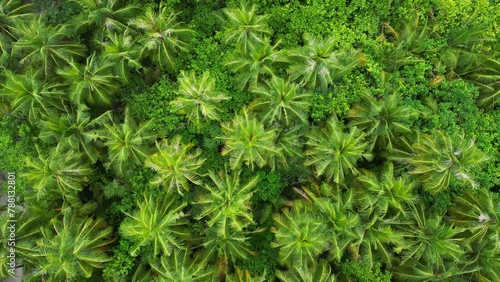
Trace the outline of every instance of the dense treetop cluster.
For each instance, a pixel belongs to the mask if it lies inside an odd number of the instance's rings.
[[[49,0],[31,1],[0,0],[0,172],[16,172],[16,263],[23,268],[23,281],[284,281],[288,282],[367,281],[500,281],[500,5],[498,1],[410,0],[399,1],[329,0]],[[4,206],[0,214],[0,278],[9,277],[9,210]]]

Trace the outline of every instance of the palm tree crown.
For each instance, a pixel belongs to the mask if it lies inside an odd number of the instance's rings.
[[[188,116],[188,120],[196,125],[199,130],[202,121],[219,120],[222,110],[218,104],[222,101],[227,100],[230,98],[216,90],[215,83],[215,79],[211,77],[209,73],[205,72],[202,77],[197,77],[193,71],[189,72],[181,71],[181,75],[178,81],[180,86],[177,92],[177,98],[170,102],[176,110]]]
[[[371,160],[373,156],[367,151],[368,143],[364,141],[364,134],[356,128],[351,128],[348,134],[339,128],[338,121],[332,117],[327,123],[325,128],[314,130],[309,134],[307,144],[309,149],[305,151],[306,159],[305,166],[314,165],[316,176],[324,175],[328,181],[332,180],[337,183],[342,183],[346,174],[351,173],[356,174],[358,171],[355,166],[358,160],[364,159]]]
[[[275,158],[280,158],[282,155],[280,151],[275,145],[276,134],[274,130],[266,130],[262,124],[252,115],[245,108],[241,113],[235,117],[231,123],[223,123],[222,126],[224,134],[223,138],[225,142],[225,146],[221,155],[229,155],[231,168],[235,169],[239,167],[244,163],[253,169],[255,164],[261,168]]]
[[[151,183],[156,184],[160,184],[169,189],[176,189],[177,192],[182,195],[184,190],[189,191],[189,182],[199,185],[203,184],[200,178],[199,180],[199,175],[196,171],[200,168],[205,161],[205,159],[199,157],[202,151],[198,149],[190,154],[189,152],[193,145],[194,144],[182,144],[180,136],[175,136],[170,142],[166,139],[156,144],[158,152],[148,157],[144,165],[151,168],[157,172],[159,176]]]
[[[230,27],[225,31],[225,39],[226,43],[232,43],[234,42],[242,54],[248,54],[250,51],[250,44],[264,43],[265,37],[272,34],[266,23],[268,16],[260,16],[256,14],[257,6],[253,5],[250,7],[243,5],[233,9],[225,9],[224,12],[228,18]]]
[[[277,121],[287,126],[291,125],[293,121],[297,120],[304,123],[307,119],[306,111],[309,104],[308,101],[310,94],[304,93],[296,93],[300,91],[296,85],[277,77],[273,77],[270,81],[266,81],[251,90],[259,97],[251,103],[249,107],[252,110],[260,112],[262,116],[262,120],[271,124]]]
[[[154,63],[158,65],[163,69],[167,69],[171,70],[175,68],[176,63],[175,58],[179,53],[189,51],[190,45],[184,40],[194,34],[194,31],[188,28],[182,23],[176,21],[176,14],[168,12],[167,7],[160,4],[158,13],[151,9],[147,9],[143,15],[129,21],[129,25],[137,29],[142,32],[142,57],[150,57]]]
[[[304,34],[304,40],[305,44],[303,47],[290,51],[288,55],[289,60],[293,65],[287,70],[290,76],[290,80],[299,82],[303,86],[312,89],[318,88],[325,90],[337,80],[357,66],[358,61],[355,57],[353,52],[334,52],[335,42],[333,37],[321,40],[309,34]]]
[[[128,218],[120,225],[120,231],[122,235],[133,240],[134,244],[130,250],[131,256],[137,256],[140,247],[153,246],[153,255],[161,254],[168,256],[172,254],[173,250],[183,248],[183,243],[180,238],[186,233],[180,227],[187,222],[183,219],[186,215],[181,211],[186,205],[185,203],[179,204],[178,199],[175,194],[169,193],[166,197],[154,200],[152,196],[144,197],[144,201],[138,202],[139,210],[132,214],[127,214]]]

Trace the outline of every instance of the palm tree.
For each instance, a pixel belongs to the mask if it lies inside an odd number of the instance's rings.
[[[332,282],[336,281],[336,277],[328,263],[323,261],[321,262],[317,262],[310,264],[294,264],[290,266],[288,271],[283,271],[279,270],[276,272],[276,276],[280,281],[287,282],[308,282],[312,281],[319,282]]]
[[[461,230],[443,222],[442,217],[438,216],[431,217],[425,212],[425,208],[422,204],[414,205],[410,205],[412,223],[400,225],[405,234],[406,243],[403,245],[401,265],[408,264],[413,264],[418,261],[429,262],[439,269],[445,268],[444,262],[451,260],[455,263],[459,263],[465,253],[461,246],[461,240],[456,238]]]
[[[308,135],[308,139],[307,143],[308,149],[303,153],[306,157],[305,166],[313,165],[315,169],[315,174],[318,176],[324,175],[328,181],[332,180],[337,183],[342,183],[346,174],[350,173],[354,174],[359,173],[355,166],[357,161],[363,158],[369,160],[373,157],[371,153],[367,152],[368,147],[368,143],[364,141],[364,134],[353,126],[348,133],[341,130],[336,119],[330,118],[327,123],[325,128],[318,129],[311,131]]]
[[[204,251],[204,257],[209,258],[216,256],[218,260],[216,264],[217,272],[220,281],[225,281],[221,278],[227,276],[229,262],[231,261],[234,265],[237,259],[243,260],[247,260],[252,253],[250,250],[249,237],[252,232],[246,231],[231,231],[227,233],[227,236],[219,236],[216,226],[211,228],[207,229],[205,238],[203,243]]]
[[[125,238],[129,238],[133,243],[130,249],[130,254],[136,257],[141,247],[153,246],[153,255],[163,254],[165,256],[170,256],[174,249],[179,249],[184,248],[182,239],[187,233],[181,228],[188,223],[184,218],[185,214],[181,211],[186,205],[185,201],[181,203],[174,193],[168,193],[164,197],[160,197],[154,200],[152,196],[144,197],[144,201],[136,203],[140,209],[131,214],[126,213],[128,218],[121,223],[120,232]]]
[[[77,33],[90,29],[94,32],[95,39],[98,43],[102,43],[106,31],[110,32],[123,33],[127,28],[127,22],[142,11],[139,7],[132,5],[121,6],[122,1],[114,0],[70,0],[81,6],[82,12],[76,22],[76,29]]]
[[[255,188],[258,182],[258,175],[254,176],[245,184],[240,184],[240,175],[241,171],[234,171],[230,176],[227,171],[224,172],[220,171],[219,175],[212,171],[209,172],[209,176],[214,185],[205,184],[205,187],[210,193],[206,195],[200,200],[196,202],[204,206],[203,210],[197,217],[197,219],[208,218],[207,223],[209,227],[215,227],[218,236],[224,238],[228,238],[231,231],[236,231],[241,232],[251,224],[254,223],[249,205]]]
[[[293,64],[288,70],[291,81],[299,81],[299,85],[303,86],[309,89],[319,88],[325,90],[337,80],[341,78],[357,66],[358,62],[355,56],[355,52],[334,52],[335,42],[333,36],[322,40],[306,33],[303,37],[305,44],[303,47],[293,50],[288,53],[288,61]]]
[[[255,117],[250,115],[248,110],[244,109],[241,113],[235,117],[231,123],[223,123],[222,127],[224,134],[223,138],[225,142],[225,146],[222,152],[223,156],[230,155],[230,165],[232,170],[239,168],[243,163],[249,166],[253,169],[255,164],[260,167],[272,162],[273,158],[279,158],[282,156],[281,152],[275,145],[276,134],[275,130],[266,130],[263,125]]]
[[[262,116],[262,121],[272,124],[277,121],[287,126],[291,125],[296,120],[297,120],[303,123],[307,121],[307,114],[306,114],[309,104],[308,100],[311,94],[306,93],[298,93],[297,85],[284,80],[274,75],[270,81],[266,80],[263,84],[259,84],[251,90],[258,97],[250,104],[249,109],[259,112]]]
[[[15,246],[16,267],[22,265],[25,273],[29,271],[37,266],[36,247],[36,240],[40,235],[40,226],[47,224],[51,216],[51,212],[39,213],[34,212],[30,209],[26,210],[21,210],[20,208],[10,209],[14,211],[14,217],[11,217],[11,214],[7,212],[7,207],[2,207],[2,211],[0,215],[0,243],[2,247],[0,259],[1,264],[0,269],[0,278],[6,278],[10,276],[9,269],[10,258],[8,257],[10,248]],[[9,227],[15,221],[15,238],[11,238]]]
[[[463,195],[458,195],[454,197],[453,201],[455,205],[449,208],[450,217],[449,221],[458,227],[464,229],[464,232],[459,236],[463,241],[467,242],[465,258],[461,261],[469,266],[473,266],[479,269],[471,276],[478,280],[493,281],[500,279],[500,203],[495,198],[494,194],[484,189],[464,191]]]
[[[452,262],[444,262],[444,268],[438,269],[431,263],[422,263],[418,262],[413,266],[397,266],[392,268],[391,271],[398,280],[396,281],[425,281],[440,282],[467,281],[461,279],[475,270],[467,268],[463,268]]]
[[[119,176],[124,176],[127,169],[127,164],[131,161],[140,164],[149,156],[149,143],[157,137],[149,131],[150,122],[138,125],[135,122],[130,116],[127,109],[125,114],[125,118],[123,123],[117,125],[110,111],[103,114],[98,120],[108,120],[103,122],[104,129],[100,132],[99,138],[104,140],[104,144],[108,149],[108,159],[105,165],[106,169],[112,168]]]
[[[110,61],[114,67],[114,72],[120,80],[126,83],[129,82],[129,73],[131,69],[138,70],[142,68],[140,60],[140,49],[135,38],[125,33],[118,33],[108,32],[106,38],[102,44],[104,48],[103,53],[103,58]]]
[[[105,253],[112,242],[112,228],[106,226],[102,219],[84,218],[78,218],[66,213],[60,218],[55,218],[50,222],[50,226],[42,226],[41,229],[42,238],[37,243],[39,250],[40,264],[33,276],[40,276],[51,281],[65,281],[80,280],[91,277],[94,270],[104,268],[105,264],[112,259]]]
[[[3,86],[3,90],[0,94],[0,96],[10,103],[10,111],[14,114],[20,114],[27,117],[28,121],[32,124],[36,124],[43,116],[50,116],[52,112],[64,109],[64,100],[66,100],[66,94],[63,90],[63,85],[59,84],[53,84],[40,81],[40,72],[30,68],[25,75],[21,75],[5,70],[4,72],[7,78]]]
[[[207,267],[206,261],[199,261],[190,258],[190,252],[178,250],[176,248],[171,256],[161,256],[155,263],[151,265],[152,269],[157,276],[153,277],[152,281],[162,282],[173,281],[186,281],[195,282],[214,281],[214,268]]]
[[[14,31],[19,40],[13,44],[13,55],[19,58],[19,64],[40,68],[45,78],[50,78],[50,75],[54,73],[55,69],[64,67],[70,64],[73,60],[84,56],[85,46],[74,43],[69,43],[67,39],[70,35],[69,28],[67,25],[50,26],[45,26],[42,21],[41,17],[37,17],[27,22],[18,22]]]
[[[410,107],[403,106],[398,103],[399,98],[397,94],[393,94],[378,100],[369,94],[366,94],[364,103],[354,105],[347,114],[347,117],[350,121],[348,127],[354,126],[363,131],[372,138],[372,147],[376,145],[379,148],[387,148],[392,149],[395,141],[399,139],[399,135],[407,133],[411,131],[409,124],[409,119],[417,114]]]
[[[246,89],[251,86],[254,86],[268,78],[272,77],[276,75],[275,67],[285,62],[281,52],[276,49],[278,44],[271,46],[267,41],[262,44],[250,44],[248,53],[244,55],[236,53],[226,62],[226,66],[233,72],[237,74],[236,77],[237,84],[239,89],[242,90]]]
[[[215,85],[216,81],[212,78],[208,72],[205,72],[202,77],[197,77],[194,71],[189,72],[181,71],[181,75],[178,79],[179,85],[179,89],[176,93],[178,96],[172,101],[170,103],[176,111],[187,115],[190,122],[196,125],[197,129],[199,129],[203,121],[220,120],[220,114],[223,110],[218,104],[221,102],[230,98],[217,90]]]
[[[229,27],[225,32],[225,43],[234,43],[243,55],[247,55],[250,51],[250,45],[253,44],[264,43],[266,37],[272,34],[271,30],[266,23],[268,16],[261,16],[256,14],[257,10],[257,6],[253,5],[249,7],[243,3],[240,7],[232,9],[227,8],[223,11],[227,15],[229,22]]]
[[[69,149],[61,144],[54,148],[52,148],[48,154],[42,153],[37,146],[38,156],[36,159],[27,158],[26,163],[29,171],[22,175],[33,182],[33,188],[35,191],[38,199],[43,197],[52,196],[51,194],[55,194],[64,199],[71,201],[78,201],[77,193],[82,189],[81,184],[89,179],[86,177],[92,173],[92,169],[86,164],[82,162],[80,154],[74,151]]]
[[[415,17],[415,18],[398,23],[399,27],[398,28],[394,28],[387,23],[383,23],[383,30],[387,32],[393,39],[393,45],[386,53],[382,61],[387,72],[395,72],[402,66],[423,61],[417,56],[430,52],[428,41],[435,32],[437,27],[436,25],[429,27],[427,21],[423,24],[419,24],[419,17]]]
[[[141,57],[148,57],[162,69],[166,69],[171,70],[175,69],[176,61],[176,56],[181,53],[189,50],[190,46],[185,40],[195,33],[194,31],[188,28],[182,23],[176,21],[176,14],[169,12],[166,6],[160,3],[158,13],[151,9],[147,9],[143,15],[129,21],[130,26],[137,29],[142,32],[142,46]]]
[[[189,153],[190,149],[194,146],[192,143],[186,144],[181,143],[181,136],[175,136],[170,142],[166,139],[156,143],[158,152],[148,157],[145,162],[145,166],[153,169],[158,173],[158,177],[151,182],[154,184],[160,184],[169,189],[176,189],[178,193],[182,195],[184,190],[189,191],[189,182],[193,183],[200,186],[202,182],[197,171],[205,161],[205,159],[200,157],[202,151],[198,149],[192,153]]]
[[[98,137],[97,130],[97,120],[90,117],[89,108],[82,104],[78,109],[69,111],[63,115],[57,116],[51,115],[45,120],[40,120],[41,128],[39,135],[39,138],[43,141],[48,143],[57,142],[63,146],[68,145],[70,149],[81,153],[82,155],[87,157],[92,163],[96,162],[99,156],[96,146],[96,140]]]
[[[360,224],[360,218],[353,210],[353,204],[355,200],[354,193],[352,189],[343,192],[339,189],[332,189],[331,185],[323,183],[320,189],[327,192],[326,197],[316,197],[312,196],[313,203],[318,213],[322,215],[327,225],[330,244],[329,253],[330,253],[329,260],[335,260],[339,262],[342,259],[346,249],[356,238],[355,232],[354,228]]]
[[[378,177],[376,174],[370,171],[366,171],[363,175],[357,178],[357,179],[367,191],[360,191],[361,197],[366,196],[367,192],[375,197],[377,204],[381,210],[385,211],[392,210],[399,213],[404,214],[406,213],[408,205],[414,203],[417,199],[417,198],[413,191],[416,184],[415,182],[409,180],[407,176],[403,175],[396,178],[394,174],[394,166],[392,163],[388,163]]]
[[[1,0],[0,3],[0,63],[2,64],[8,60],[10,56],[12,41],[16,39],[15,35],[13,34],[13,30],[16,22],[23,21],[33,16],[32,9],[33,3],[24,4],[19,0]]]
[[[360,216],[360,224],[355,227],[355,233],[357,237],[348,247],[348,250],[355,259],[365,261],[371,269],[375,265],[377,261],[384,261],[390,267],[394,259],[391,250],[393,248],[397,250],[400,246],[404,245],[403,237],[403,233],[393,228],[393,226],[397,226],[401,224],[400,219],[396,216],[391,218],[386,216],[385,211],[375,203],[367,203],[356,201],[358,205],[357,211]]]
[[[277,214],[273,216],[275,225],[271,230],[276,235],[276,239],[270,246],[274,248],[279,248],[279,259],[280,263],[290,265],[298,263],[302,265],[316,262],[319,255],[328,249],[329,243],[327,232],[328,230],[323,218],[315,214],[304,209],[297,200],[290,209],[284,209],[282,214]]]
[[[120,88],[116,83],[116,76],[112,73],[113,65],[110,61],[97,57],[95,53],[87,58],[85,66],[73,62],[69,63],[69,66],[63,69],[59,69],[57,73],[68,81],[70,88],[71,97],[75,104],[78,105],[84,102],[90,105],[110,105],[112,102],[112,95]]]
[[[473,141],[467,142],[463,136],[453,142],[451,138],[442,131],[436,131],[429,135],[424,135],[419,137],[417,142],[412,147],[414,153],[404,156],[392,155],[391,159],[409,163],[411,166],[410,174],[414,174],[418,176],[423,185],[426,190],[433,194],[447,189],[450,184],[451,179],[454,178],[460,181],[470,183],[473,187],[477,186],[470,175],[470,170],[478,166],[489,158],[475,146]]]

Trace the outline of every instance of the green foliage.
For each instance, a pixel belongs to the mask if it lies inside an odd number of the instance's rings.
[[[185,118],[181,115],[175,114],[172,107],[169,103],[175,98],[175,92],[177,89],[177,84],[172,82],[167,76],[163,76],[159,81],[149,88],[140,85],[127,99],[127,103],[130,107],[130,115],[139,122],[151,121],[151,129],[155,132],[166,135],[184,127],[184,122]]]
[[[286,186],[286,182],[283,181],[282,173],[275,171],[267,173],[263,171],[259,173],[260,177],[260,182],[259,180],[258,188],[256,191],[256,195],[260,201],[269,201],[273,202],[277,200],[281,192]]]
[[[80,10],[78,4],[70,0],[42,0],[34,2],[35,6],[35,10],[41,12],[43,21],[49,25],[54,25],[67,23],[71,21],[75,16],[79,14]]]
[[[382,272],[381,269],[381,264],[379,263],[372,268],[365,263],[348,260],[341,264],[342,270],[342,274],[346,275],[346,276],[355,278],[360,282],[368,282],[372,281],[383,282],[387,282],[391,281],[392,275],[390,272],[386,271]]]
[[[130,251],[130,243],[126,239],[120,238],[119,244],[115,246],[112,250],[113,254],[112,259],[106,266],[103,271],[103,277],[111,279],[118,277],[125,277],[131,270],[134,265],[136,258],[129,255]]]
[[[500,280],[498,207],[500,178],[500,113],[498,109],[500,12],[495,1],[406,0],[402,1],[328,0],[171,0],[67,0],[41,1],[0,0],[0,123],[0,172],[16,172],[16,205],[24,207],[16,210],[16,260],[24,265],[25,280],[36,281],[277,281],[494,281]],[[0,240],[4,246],[9,241],[9,206],[2,208]],[[8,258],[3,255],[0,277],[6,276]],[[9,189],[4,177],[0,176],[5,193]]]
[[[7,172],[17,172],[19,173],[27,170],[26,162],[21,161],[27,158],[36,158],[36,150],[32,150],[35,145],[35,141],[32,137],[37,135],[37,130],[31,126],[24,120],[4,114],[0,114],[0,158],[2,161],[0,164],[0,171]],[[23,197],[24,190],[29,187],[27,178],[18,177],[16,190],[19,196]],[[3,182],[2,187],[7,184],[7,182]]]

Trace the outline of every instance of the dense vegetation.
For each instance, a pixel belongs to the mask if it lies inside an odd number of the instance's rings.
[[[16,263],[23,266],[25,281],[457,281],[500,281],[500,7],[497,0],[403,0],[399,1],[329,0],[218,0],[48,0],[32,1],[0,0],[0,171],[16,173]],[[8,277],[9,212],[5,207],[1,215],[1,278]],[[1,186],[7,194],[7,180]]]

